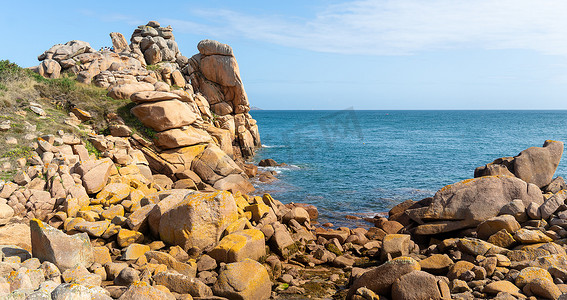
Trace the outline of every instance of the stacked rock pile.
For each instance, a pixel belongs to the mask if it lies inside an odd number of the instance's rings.
[[[9,199],[7,207],[20,195],[43,193],[49,201],[51,213],[41,214],[32,206],[26,205],[31,233],[31,253],[14,246],[6,246],[3,252],[7,257],[0,264],[4,273],[2,293],[8,297],[51,297],[56,300],[65,297],[85,297],[89,299],[151,299],[157,297],[172,299],[219,296],[249,299],[268,299],[271,295],[273,268],[281,272],[281,258],[288,259],[298,251],[297,242],[302,243],[312,239],[309,215],[304,208],[288,208],[268,195],[257,197],[223,191],[199,192],[189,189],[169,189],[165,180],[157,175],[150,182],[135,164],[121,165],[108,158],[102,159],[82,155],[84,148],[81,143],[74,143],[77,154],[60,154],[66,143],[56,147],[60,139],[53,139],[53,145],[42,139],[37,143],[58,153],[56,158],[30,166],[16,177],[27,179],[3,184],[0,194]],[[301,235],[294,237],[285,224],[293,224]],[[52,152],[44,151],[42,157],[50,157]],[[38,160],[39,156],[30,158],[30,162]],[[66,162],[74,164],[70,169]]]
[[[248,114],[249,104],[240,76],[237,63],[230,46],[209,40],[200,41],[198,48],[200,53],[188,59],[181,54],[173,36],[171,27],[161,27],[156,21],[150,21],[147,25],[138,27],[132,35],[130,46],[122,34],[111,33],[114,51],[95,51],[86,42],[72,41],[64,45],[56,45],[38,57],[43,63],[36,69],[44,76],[53,78],[59,76],[58,72],[47,72],[52,69],[76,74],[79,81],[86,83],[93,81],[96,85],[107,88],[109,96],[118,99],[130,99],[137,104],[131,111],[144,125],[156,131],[153,142],[149,142],[136,135],[116,116],[108,117],[113,120],[109,128],[113,137],[130,137],[127,146],[140,151],[145,157],[144,162],[154,174],[163,174],[183,186],[197,186],[201,189],[212,187],[223,189],[232,189],[247,193],[254,189],[247,179],[256,175],[256,168],[244,163],[244,159],[251,157],[260,144],[260,138],[256,121]],[[103,155],[117,161],[106,151],[104,136],[93,136],[89,139]],[[128,156],[120,154],[124,166]]]
[[[182,70],[185,75],[189,77],[195,90],[203,94],[208,101],[211,109],[218,116],[217,119],[221,128],[229,129],[231,135],[236,137],[240,144],[240,149],[245,157],[253,155],[253,151],[259,144],[260,139],[256,122],[248,113],[250,109],[248,100],[240,77],[238,65],[230,47],[211,40],[203,40],[198,44],[199,54],[193,56]]]
[[[133,33],[130,40],[131,42],[130,50],[143,56],[147,64],[154,65],[163,61],[166,62],[174,62],[181,56],[176,42],[173,35],[171,26],[161,27],[159,23],[151,20],[147,25],[138,27]],[[114,40],[122,42],[122,38],[113,39],[113,44],[117,44]],[[183,57],[178,59],[184,61]],[[125,46],[123,49],[127,49]]]
[[[62,72],[68,72],[76,75],[79,82],[86,83],[90,83],[95,76],[105,71],[113,72],[115,80],[120,77],[124,80],[132,80],[137,76],[145,76],[149,74],[143,66],[144,61],[140,61],[140,57],[133,53],[129,52],[116,53],[108,50],[97,51],[92,48],[89,43],[82,41],[74,40],[63,44],[58,44],[53,46],[38,57],[41,63],[35,70],[42,76],[50,78],[59,78]]]

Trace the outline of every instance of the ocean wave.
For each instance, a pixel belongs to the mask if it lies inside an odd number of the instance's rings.
[[[278,173],[278,174],[282,172],[283,171],[298,170],[302,168],[296,165],[290,164],[289,165],[281,166],[268,166],[264,167],[260,166],[257,168],[262,171],[274,171]]]
[[[262,144],[262,146],[260,147],[265,148],[285,148],[288,146],[282,145],[272,145]]]

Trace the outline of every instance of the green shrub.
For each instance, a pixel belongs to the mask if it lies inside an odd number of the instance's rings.
[[[159,69],[160,67],[160,66],[156,64],[157,65],[146,65],[146,69],[149,70],[155,71]]]
[[[30,75],[28,74],[30,73],[20,67],[16,64],[11,62],[8,60],[0,60],[0,82],[4,82],[18,78],[19,77],[26,76]]]
[[[89,154],[93,154],[98,158],[100,158],[101,154],[101,152],[97,149],[94,146],[87,138],[86,136],[82,136],[82,140],[83,140],[85,144],[85,148],[86,148]]]

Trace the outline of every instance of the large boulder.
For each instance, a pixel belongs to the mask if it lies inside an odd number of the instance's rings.
[[[477,228],[477,234],[480,239],[487,240],[489,237],[503,229],[507,231],[508,233],[513,234],[522,227],[520,225],[517,221],[512,215],[502,215],[495,217],[491,218],[481,223]]]
[[[203,181],[209,184],[215,184],[215,182],[231,174],[239,174],[243,172],[234,161],[227,154],[214,144],[209,144],[205,150],[193,161],[191,169],[201,177]]]
[[[529,183],[535,184],[540,188],[548,186],[552,181],[553,176],[559,164],[564,148],[563,142],[546,140],[543,147],[531,147],[521,152],[516,157],[507,157],[499,158],[492,162],[484,166],[479,167],[475,169],[474,177],[502,175],[513,176],[517,177]],[[555,189],[554,193],[559,191]]]
[[[527,207],[532,202],[540,205],[543,201],[543,197],[539,188],[535,185],[527,183],[520,179],[506,176],[487,176],[462,181],[442,188],[434,195],[431,205],[422,208],[410,209],[406,211],[410,217],[422,225],[418,226],[415,231],[416,234],[434,234],[456,230],[469,227],[473,227],[490,218],[497,216],[501,208],[515,199],[520,199]],[[427,224],[423,222],[435,222]]]
[[[91,160],[83,161],[77,168],[77,172],[81,177],[83,185],[87,193],[90,194],[97,193],[103,189],[107,183],[109,177],[114,166],[113,161],[107,158],[106,159],[96,160]]]
[[[159,229],[161,218],[164,214],[172,208],[180,204],[185,198],[187,194],[193,193],[193,190],[181,189],[173,189],[171,190],[164,191],[156,195],[159,201],[156,201],[157,203],[152,209],[149,214],[148,219],[148,224],[151,232],[153,236],[159,237]]]
[[[80,300],[87,299],[107,299],[111,298],[107,294],[107,292],[103,288],[96,286],[92,287],[88,287],[84,285],[72,283],[63,283],[55,287],[51,293],[50,297],[46,298],[54,300],[73,299]],[[31,295],[24,299],[46,299],[41,296],[33,297]]]
[[[152,300],[156,299],[173,300],[177,298],[170,293],[162,290],[151,286],[147,283],[142,281],[138,281],[133,283],[132,283],[119,299],[122,300]]]
[[[420,271],[413,271],[398,278],[394,283],[392,287],[392,300],[411,300],[430,299],[434,300],[438,299],[442,299],[441,292],[439,289],[436,277],[426,272]]]
[[[181,100],[181,97],[175,93],[159,91],[140,91],[142,92],[137,92],[131,95],[130,98],[133,102],[139,103],[154,102],[168,100]]]
[[[81,233],[73,235],[68,235],[63,232],[48,225],[37,219],[31,219],[30,224],[32,251],[33,256],[43,261],[48,261],[54,264],[63,272],[78,265],[88,268],[94,262],[93,251],[88,235],[85,233]]]
[[[142,148],[141,150],[144,154],[153,173],[162,174],[171,177],[177,173],[180,173],[191,168],[194,160],[198,156],[203,152],[206,147],[206,145],[199,144],[180,148],[165,150],[157,152],[149,148]]]
[[[181,274],[191,277],[191,278],[196,277],[197,271],[197,264],[192,260],[187,261],[186,263],[180,262],[171,255],[167,253],[158,251],[147,251],[144,255],[148,261],[155,260],[158,264],[162,264],[175,271]]]
[[[516,177],[515,176],[509,169],[506,165],[493,162],[492,163],[479,167],[475,169],[474,177],[490,176],[503,175],[507,176]],[[497,160],[501,160],[503,159],[499,159]]]
[[[189,294],[193,297],[207,297],[213,295],[212,289],[196,278],[187,276],[182,274],[170,272],[161,272],[154,275],[153,279],[156,284],[164,286],[173,292],[181,294]]]
[[[213,258],[218,262],[231,263],[241,261],[247,258],[257,260],[266,255],[264,235],[260,230],[254,229],[248,229],[241,231],[225,236],[215,248],[208,253],[209,256]]]
[[[209,80],[217,83],[223,86],[236,86],[241,84],[238,65],[235,58],[230,56],[216,55],[209,55],[211,56],[206,56],[201,59],[201,70],[204,76]]]
[[[545,200],[543,204],[538,208],[538,214],[542,219],[546,219],[550,217],[552,214],[556,212],[559,207],[565,204],[565,200],[567,199],[567,191],[565,190],[561,190],[549,198]]]
[[[217,128],[217,127],[211,125],[204,128],[211,136],[215,138],[221,150],[225,152],[228,156],[233,157],[234,152],[233,150],[232,139],[230,131],[226,129]]]
[[[354,281],[349,290],[346,298],[351,300],[359,288],[365,287],[380,295],[390,296],[392,284],[399,278],[408,273],[415,271],[420,271],[420,266],[418,262],[411,258],[407,257],[399,257],[385,263],[362,274],[359,278]]]
[[[129,50],[129,46],[125,36],[118,32],[111,32],[110,35],[114,50],[117,54],[125,50]]]
[[[8,205],[4,203],[0,203],[0,225],[4,225],[8,223],[10,219],[14,214],[14,212],[13,208]]]
[[[113,86],[108,93],[108,96],[117,99],[129,99],[131,95],[137,92],[146,91],[154,91],[154,85],[146,82],[138,82],[136,83],[127,83],[119,85]]]
[[[159,235],[162,240],[167,243],[180,246],[186,251],[194,247],[201,250],[207,250],[213,248],[218,242],[223,232],[230,224],[238,219],[237,208],[233,196],[228,192],[215,192],[211,193],[195,193],[186,195],[183,201],[162,214],[159,223]]]
[[[17,248],[20,247],[30,252],[32,251],[31,242],[31,236],[29,222],[21,222],[17,219],[13,218],[5,225],[0,227],[0,245],[12,245]],[[0,246],[0,252],[4,252],[6,255],[5,250],[7,246]],[[30,257],[24,258],[26,259]]]
[[[531,147],[521,152],[514,160],[514,174],[519,178],[529,183],[532,183],[541,188],[551,183],[554,174],[560,162],[564,147],[563,142],[547,140],[543,145],[543,147]]]
[[[216,183],[212,186],[216,189],[221,190],[226,190],[230,191],[235,192],[239,191],[244,194],[249,194],[255,190],[254,186],[250,182],[250,181],[245,178],[240,174],[231,174],[226,177],[219,180],[215,182]]]
[[[233,52],[231,47],[229,45],[221,43],[217,41],[213,40],[205,39],[206,40],[202,40],[198,43],[197,47],[199,51],[202,55],[218,55],[233,56]]]
[[[253,260],[245,259],[244,261],[227,264],[220,269],[218,278],[213,287],[213,294],[230,299],[257,300],[268,299],[271,295],[271,282],[266,268],[261,264]]]
[[[196,115],[191,110],[189,106],[178,100],[166,100],[157,102],[140,104],[131,109],[131,112],[146,126],[158,131],[162,131],[174,128],[176,128],[192,124],[196,119]]]
[[[42,61],[37,70],[40,75],[46,78],[52,78],[52,79],[61,77],[60,76],[61,68],[60,64],[56,61],[52,59],[47,59],[43,61]]]
[[[204,130],[189,126],[190,127],[184,128],[176,128],[157,133],[155,137],[155,144],[162,149],[170,149],[199,144],[204,143],[211,141],[210,135]]]
[[[154,65],[162,61],[162,57],[160,49],[156,44],[152,44],[144,53],[144,57],[148,65]]]

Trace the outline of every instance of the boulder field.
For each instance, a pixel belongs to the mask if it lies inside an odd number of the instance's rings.
[[[563,152],[563,142],[552,141],[522,151],[518,156],[501,158],[476,169],[473,178],[443,187],[432,197],[416,201],[408,200],[393,207],[386,216],[370,218],[371,228],[325,228],[317,225],[317,208],[308,204],[284,204],[267,194],[256,195],[250,177],[267,182],[276,180],[272,173],[258,173],[258,167],[245,162],[260,145],[258,126],[248,113],[249,106],[232,47],[209,39],[198,43],[199,53],[190,58],[181,55],[171,29],[152,21],[134,31],[129,44],[121,33],[110,33],[114,49],[95,51],[86,42],[76,41],[54,46],[39,57],[41,63],[35,70],[44,77],[57,78],[63,72],[73,72],[81,82],[107,88],[109,97],[131,99],[131,114],[155,135],[151,141],[136,134],[115,114],[109,112],[110,134],[95,133],[82,137],[62,132],[37,138],[32,154],[18,161],[21,168],[11,181],[0,183],[0,298],[9,299],[401,299],[567,299],[567,204],[567,187],[561,177],[553,178]],[[74,107],[72,121],[88,119],[89,113]],[[274,160],[262,160],[261,166],[278,166]],[[90,145],[98,150],[99,156],[86,148]]]
[[[417,201],[408,200],[393,207],[386,218],[375,216],[372,228],[325,228],[316,226],[317,209],[306,204],[284,204],[268,195],[256,196],[236,190],[200,190],[196,187],[174,188],[168,177],[156,173],[149,180],[136,165],[122,166],[108,158],[86,157],[69,166],[66,159],[39,164],[41,159],[32,156],[27,160],[32,164],[16,176],[14,182],[2,183],[0,190],[4,226],[0,227],[1,260],[0,268],[0,294],[12,299],[278,299],[318,298],[363,299],[560,299],[567,290],[567,212],[565,184],[560,176],[542,188],[511,175],[488,175],[462,181],[442,188],[432,197]],[[62,141],[76,139],[55,137],[51,150],[66,144]],[[23,235],[17,243],[4,230]],[[52,156],[58,160],[62,154],[55,151]]]

